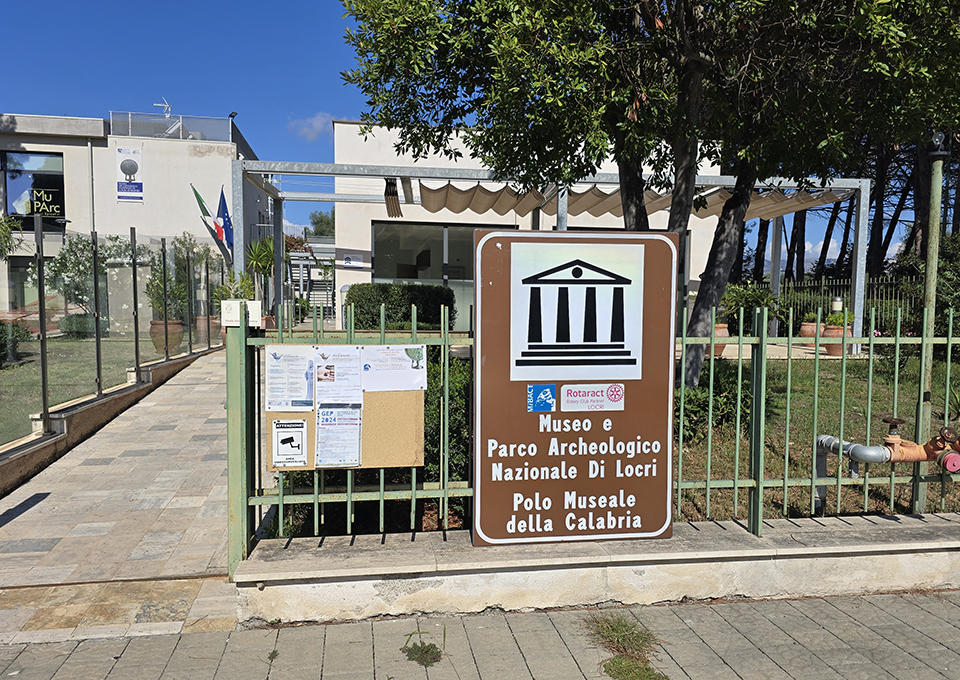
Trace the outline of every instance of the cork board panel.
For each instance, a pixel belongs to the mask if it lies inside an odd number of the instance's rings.
[[[364,392],[363,403],[360,468],[419,467],[424,465],[424,391],[417,390],[392,392]],[[314,470],[316,433],[316,411],[304,412],[288,412],[273,411],[265,412],[266,468],[270,471]],[[301,467],[286,467],[278,468],[273,465],[272,444],[272,420],[296,420],[307,419],[308,455],[308,465]]]
[[[424,465],[424,391],[365,392],[363,406],[361,468],[400,467],[416,467]]]

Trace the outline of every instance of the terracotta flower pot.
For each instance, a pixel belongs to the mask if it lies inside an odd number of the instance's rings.
[[[172,355],[179,349],[182,343],[184,334],[184,328],[181,320],[168,320],[167,325],[167,336],[169,344],[169,354]],[[164,322],[161,320],[152,320],[149,333],[157,354],[164,354]]]
[[[728,324],[722,323],[717,323],[714,327],[714,335],[716,339],[730,337],[728,328]],[[715,341],[714,343],[713,356],[721,356],[725,348],[726,344]]]
[[[822,337],[829,338],[834,338],[851,337],[851,332],[850,327],[827,325],[822,332]],[[825,344],[826,353],[830,356],[842,356],[843,352],[843,344]]]
[[[815,322],[802,322],[800,327],[799,334],[800,338],[813,338],[819,335],[823,336],[823,324],[818,324]],[[803,342],[800,344],[809,345],[815,344],[812,342]]]

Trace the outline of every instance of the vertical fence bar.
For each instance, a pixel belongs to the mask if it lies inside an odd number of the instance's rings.
[[[712,465],[712,444],[714,401],[715,356],[716,324],[716,306],[711,311],[711,332],[709,348],[710,353],[709,360],[709,378],[708,382],[709,390],[708,404],[707,451],[705,483],[705,513],[707,518],[711,518],[711,487]]]
[[[893,400],[892,417],[896,419],[898,412],[899,386],[900,350],[900,343],[902,319],[902,310],[898,308],[896,320],[896,331],[894,345],[894,377]],[[890,484],[889,505],[891,512],[894,510],[895,496],[895,463],[891,461],[890,466]]]
[[[206,254],[204,259],[205,275],[204,280],[205,284],[206,300],[205,298],[207,349],[212,349],[211,324],[210,320],[213,308],[212,301],[212,288],[210,280],[209,254]]]
[[[240,328],[227,328],[226,367],[228,388],[226,398],[227,416],[228,470],[228,571],[232,577],[240,562],[247,557],[253,522],[248,500],[252,480],[251,451],[254,438],[253,415],[252,410],[253,392],[257,392],[250,360],[252,354],[246,344],[247,332],[247,306],[241,303]]]
[[[102,386],[103,382],[102,373],[103,368],[102,361],[101,316],[99,250],[97,232],[92,228],[91,233],[91,250],[93,266],[94,324],[95,353],[96,365],[95,388],[97,397],[102,396]]]
[[[679,416],[678,421],[680,423],[677,448],[677,468],[676,515],[679,519],[681,512],[683,468],[684,411],[685,403],[685,375],[687,340],[687,325],[688,321],[686,309],[682,315],[681,330],[680,369],[680,381],[676,387],[680,392]]]
[[[312,305],[312,333],[314,342],[317,342],[319,340],[318,333],[318,320],[317,309],[316,305]]]
[[[193,349],[192,332],[194,320],[195,288],[190,248],[188,246],[185,251],[186,276],[187,280],[186,284],[187,288],[185,317],[186,315],[185,327],[188,343],[188,354],[193,354]]]
[[[916,412],[915,441],[922,446],[927,439],[931,431],[931,407],[929,369],[929,365],[932,361],[932,336],[928,334],[928,327],[932,329],[932,320],[928,318],[934,312],[932,308],[925,306],[923,310],[923,327],[921,335],[921,364],[918,382],[918,399]],[[911,505],[913,514],[921,514],[925,511],[926,499],[926,488],[920,478],[927,473],[928,463],[914,462],[911,486]]]
[[[953,331],[954,309],[951,307],[948,313],[948,328],[946,342],[945,379],[944,408],[944,427],[948,427],[950,422],[950,404],[951,388],[950,381],[952,357],[952,341]],[[946,512],[946,483],[948,479],[948,472],[945,467],[941,467],[940,512]]]
[[[410,528],[412,532],[416,529],[417,480],[417,467],[411,467],[411,497],[410,520]],[[411,307],[411,339],[412,343],[417,343],[417,328],[418,324],[417,315],[417,308],[414,303]]]
[[[319,535],[320,514],[319,491],[319,470],[313,470],[313,497],[314,533],[315,537]]]
[[[349,536],[352,532],[352,527],[354,519],[353,514],[353,494],[354,472],[353,470],[347,470],[347,500],[346,523],[346,532]]]
[[[135,227],[130,227],[131,259],[132,289],[132,304],[134,347],[134,373],[136,382],[140,383],[140,363],[141,359],[139,337],[138,261],[137,250],[136,231]]]
[[[788,513],[788,503],[789,489],[788,485],[790,453],[790,428],[791,408],[792,372],[793,308],[788,311],[787,346],[787,360],[785,418],[784,466],[783,479],[783,489],[782,512],[785,517]]]
[[[870,334],[868,340],[868,376],[866,414],[866,426],[864,442],[869,446],[871,439],[871,427],[874,371],[874,348],[876,332],[876,308],[871,308],[870,313]],[[864,464],[863,477],[863,512],[868,512],[869,502],[869,483],[870,463]]]
[[[39,344],[41,376],[41,412],[42,434],[46,435],[52,433],[50,422],[49,407],[49,372],[47,347],[46,311],[43,236],[42,219],[40,215],[34,214],[34,223],[36,254],[35,252],[37,271]]]
[[[845,306],[842,311],[843,317],[843,321],[841,341],[841,372],[840,395],[840,409],[839,437],[842,443],[844,436],[845,414],[846,380],[847,358],[847,310]],[[838,454],[838,458],[836,474],[836,513],[840,514],[842,491],[843,487],[841,483],[843,472],[844,463],[842,455]]]
[[[817,493],[817,448],[819,403],[820,355],[821,326],[822,318],[822,307],[817,307],[816,331],[814,341],[814,378],[812,416],[812,435],[810,493],[810,514],[814,515],[816,511]],[[826,506],[821,505],[821,509]]]
[[[386,340],[385,332],[386,320],[386,315],[385,304],[381,302],[380,309],[380,336],[379,340],[380,344],[385,344]]]
[[[443,447],[442,451],[443,455],[442,482],[443,494],[443,529],[449,529],[449,449],[450,444],[449,429],[449,397],[450,363],[449,307],[443,306],[441,310],[443,362],[443,408],[442,421]]]
[[[379,525],[380,533],[385,533],[385,490],[384,469],[380,467],[379,472]]]
[[[754,310],[754,331],[759,339],[753,346],[751,354],[751,422],[750,455],[751,477],[754,483],[750,489],[748,515],[748,528],[751,533],[758,537],[762,536],[763,510],[764,453],[765,425],[766,375],[767,323],[768,311],[766,307],[761,310]]]
[[[168,273],[167,256],[165,239],[161,237],[162,270],[163,312],[164,334],[164,356],[165,360],[169,360],[170,356],[169,347],[169,335],[168,318],[169,314],[168,291]]]
[[[739,471],[740,463],[742,409],[743,347],[744,323],[745,309],[740,306],[739,313],[737,376],[737,391],[734,468],[734,515],[739,516],[739,488],[740,476]]]
[[[279,471],[278,492],[278,533],[279,537],[284,537],[284,522],[283,524],[284,514],[283,510],[284,506],[284,492],[285,476],[283,471]]]

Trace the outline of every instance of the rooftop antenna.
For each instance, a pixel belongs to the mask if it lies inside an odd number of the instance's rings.
[[[162,107],[164,111],[164,115],[167,119],[171,117],[171,109],[172,107],[163,96],[161,98],[163,102],[162,104],[154,103],[153,106],[158,107]]]

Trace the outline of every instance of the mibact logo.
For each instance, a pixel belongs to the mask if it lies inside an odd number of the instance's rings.
[[[552,412],[556,411],[556,384],[527,384],[527,412]]]

